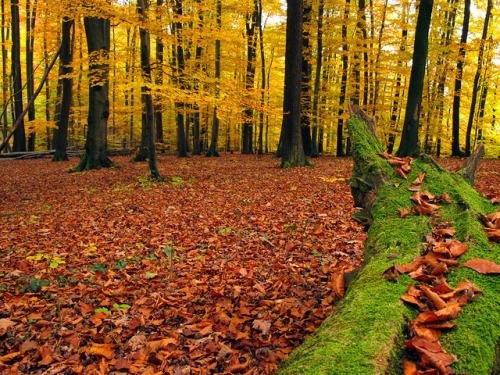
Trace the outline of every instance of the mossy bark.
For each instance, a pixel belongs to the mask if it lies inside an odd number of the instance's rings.
[[[355,201],[367,211],[369,229],[365,249],[365,261],[353,282],[348,287],[345,298],[339,302],[331,316],[299,347],[281,364],[278,374],[402,374],[406,322],[416,317],[416,311],[402,302],[399,297],[406,292],[409,284],[415,281],[403,274],[397,284],[382,278],[382,272],[395,263],[406,264],[421,252],[425,236],[431,232],[433,221],[429,216],[413,216],[401,218],[396,208],[409,208],[413,205],[409,198],[413,193],[406,188],[421,173],[426,173],[422,189],[436,195],[448,192],[453,204],[443,204],[441,220],[451,222],[457,232],[455,238],[469,245],[469,250],[458,259],[462,264],[474,257],[498,261],[500,245],[489,243],[484,233],[483,226],[478,220],[478,212],[486,214],[496,211],[490,202],[481,196],[457,173],[451,173],[438,166],[430,157],[424,155],[414,161],[407,182],[398,176],[387,162],[374,153],[382,151],[381,147],[364,125],[355,115],[349,123],[349,131],[353,143],[354,165],[351,183]],[[484,374],[498,373],[497,347],[500,335],[500,278],[496,275],[482,275],[468,268],[460,267],[446,274],[452,288],[461,280],[468,279],[486,292],[479,299],[463,307],[462,313],[456,320],[457,326],[442,336],[441,341],[445,349],[459,359],[452,367],[457,373]],[[392,182],[401,182],[400,187],[396,187]]]

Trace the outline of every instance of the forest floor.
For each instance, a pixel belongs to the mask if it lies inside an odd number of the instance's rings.
[[[325,157],[314,160],[316,167],[278,169],[279,161],[267,156],[247,156],[226,154],[219,158],[159,156],[159,169],[167,182],[155,183],[148,180],[147,163],[129,163],[130,157],[112,158],[121,167],[80,173],[66,173],[79,159],[54,164],[48,159],[1,161],[0,210],[0,372],[16,374],[97,373],[186,374],[224,373],[271,374],[287,355],[318,327],[335,306],[336,275],[353,270],[362,263],[364,234],[361,227],[349,217],[355,211],[348,183],[352,167],[352,159]],[[483,160],[478,168],[476,186],[481,194],[500,197],[500,160]],[[447,169],[456,170],[463,161],[455,159],[439,159]]]

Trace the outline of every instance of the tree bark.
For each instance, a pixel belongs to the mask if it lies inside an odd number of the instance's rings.
[[[88,52],[90,58],[89,69],[89,95],[88,128],[85,146],[85,150],[80,162],[72,171],[79,171],[109,167],[114,165],[107,155],[107,124],[109,116],[109,103],[108,56],[110,49],[110,20],[97,17],[84,17],[84,24],[87,38]]]
[[[479,81],[481,74],[483,62],[484,48],[487,38],[490,18],[493,5],[492,0],[488,0],[488,3],[484,23],[483,30],[479,52],[478,59],[478,63],[473,85],[472,90],[472,97],[467,129],[466,136],[466,141],[465,152],[466,156],[470,156],[471,152],[471,134],[475,111],[476,111],[477,94],[479,90]]]
[[[405,118],[400,146],[397,153],[398,156],[415,156],[420,153],[419,146],[419,123],[421,107],[423,89],[428,51],[428,37],[433,5],[433,0],[421,0],[420,3],[415,35],[414,49],[406,109],[405,114]]]
[[[11,51],[12,69],[13,88],[14,94],[14,108],[15,112],[14,115],[16,120],[20,117],[23,110],[23,91],[20,52],[21,43],[20,45],[19,0],[11,0],[11,14],[12,36],[12,47]],[[26,151],[26,139],[24,121],[22,118],[14,132],[13,150],[14,152],[19,151],[23,152]]]
[[[311,157],[319,157],[318,134],[319,121],[318,116],[319,95],[321,82],[322,68],[323,46],[323,26],[324,4],[324,0],[320,0],[318,10],[318,19],[317,42],[316,70],[315,74],[314,93],[312,113],[313,123],[314,123],[312,131],[312,144]]]
[[[160,33],[156,39],[156,81],[156,85],[161,86],[163,83],[163,60],[164,46],[163,41],[162,30],[160,30]],[[163,122],[162,113],[163,109],[161,101],[159,97],[158,97],[154,106],[154,119],[156,131],[156,138],[157,142],[162,143],[164,142],[163,135]],[[157,0],[157,20],[161,25],[162,19],[162,14],[163,0]]]
[[[247,50],[247,63],[245,79],[245,91],[249,97],[254,87],[255,71],[256,46],[257,40],[255,33],[255,29],[257,24],[258,12],[257,0],[254,0],[254,8],[252,13],[247,14],[246,28]],[[253,154],[253,109],[248,106],[244,111],[244,122],[242,128],[242,154]]]
[[[69,160],[67,153],[68,139],[68,128],[72,98],[72,90],[73,80],[71,76],[73,72],[72,62],[73,58],[71,40],[71,31],[74,26],[74,20],[64,16],[62,24],[62,29],[60,63],[60,69],[62,93],[61,103],[57,103],[55,117],[57,129],[54,130],[54,141],[55,153],[52,161],[65,161]]]
[[[342,74],[340,90],[339,103],[338,115],[337,134],[337,139],[336,156],[340,157],[344,156],[343,143],[344,120],[342,116],[344,112],[344,106],[346,99],[347,83],[349,66],[348,63],[349,58],[348,55],[348,50],[347,37],[350,0],[346,0],[344,8],[342,23]]]
[[[302,64],[302,74],[301,97],[301,129],[303,146],[304,152],[306,156],[311,156],[312,150],[311,121],[311,98],[310,91],[312,68],[311,62],[311,57],[310,34],[309,29],[311,21],[312,5],[311,0],[304,0],[303,23],[303,41]]]
[[[217,105],[214,105],[212,128],[211,140],[209,149],[205,155],[207,157],[218,157],[220,156],[217,150],[218,139],[219,135],[219,119],[217,115]],[[219,91],[220,67],[221,54],[220,51],[221,45],[221,41],[218,37],[215,42],[215,76],[216,82],[215,95],[217,100]],[[216,21],[219,32],[221,28],[221,21],[222,9],[221,0],[217,0],[216,7]]]
[[[34,32],[36,17],[36,12],[37,0],[32,4],[27,0],[26,4],[26,72],[27,80],[26,84],[27,94],[27,101],[30,101],[34,94],[34,68],[33,64],[34,52]],[[28,151],[35,151],[36,135],[34,129],[30,133],[28,139]],[[28,121],[35,121],[35,106],[31,105],[28,109]]]
[[[304,152],[303,147],[300,123],[301,113],[301,90],[302,60],[302,46],[303,34],[302,30],[303,14],[303,0],[287,0],[287,7],[286,46],[285,59],[285,81],[283,111],[283,119],[280,139],[281,141],[281,157],[282,159],[281,168],[286,168],[290,166],[302,166],[309,165]]]
[[[465,0],[464,16],[462,30],[457,68],[457,73],[455,82],[453,108],[452,119],[453,117],[452,132],[452,156],[461,156],[460,145],[460,103],[463,69],[466,51],[466,47],[469,25],[471,0]]]

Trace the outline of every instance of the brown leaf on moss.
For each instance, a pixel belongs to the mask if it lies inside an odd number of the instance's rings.
[[[435,314],[438,318],[438,320],[451,320],[456,319],[461,312],[461,307],[457,305],[451,304],[450,305],[452,306],[448,306],[435,312]]]
[[[407,208],[399,209],[398,207],[397,210],[400,214],[400,217],[403,218],[404,218],[410,215],[410,210]]]
[[[495,263],[495,262],[488,260],[480,259],[476,258],[471,260],[470,260],[464,264],[464,266],[472,269],[482,274],[499,273],[500,273],[500,265]]]
[[[441,335],[441,331],[437,329],[429,328],[427,325],[423,324],[415,324],[413,327],[413,332],[415,336],[415,337],[422,338],[428,341],[433,342],[437,342],[439,339]]]
[[[432,302],[435,307],[439,310],[446,308],[446,303],[440,298],[438,294],[434,292],[428,287],[424,285],[419,285],[420,288],[427,296]]]
[[[329,286],[335,293],[338,298],[341,299],[343,298],[345,291],[345,276],[343,271],[335,273],[332,276],[332,280],[330,281]]]
[[[425,173],[422,173],[410,184],[415,185],[421,185],[425,177]]]
[[[404,361],[403,366],[404,364],[404,375],[418,375],[417,366],[415,363],[408,361]]]
[[[400,273],[399,272],[395,267],[396,266],[391,266],[391,267],[384,271],[382,275],[382,277],[390,281],[397,282],[399,282],[399,277]]]
[[[485,233],[488,239],[496,242],[500,242],[500,229],[497,229],[485,228]]]
[[[406,174],[403,170],[402,167],[397,167],[396,169],[395,167],[395,172],[400,176],[406,180],[408,179]]]
[[[463,254],[464,253],[468,250],[468,246],[459,241],[452,239],[450,242],[449,247],[451,254],[456,258]]]

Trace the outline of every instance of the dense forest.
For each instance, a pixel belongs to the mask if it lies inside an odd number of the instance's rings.
[[[16,125],[12,139],[3,145],[4,151],[57,149],[55,160],[64,159],[67,146],[83,147],[91,131],[88,122],[100,118],[105,141],[101,149],[139,149],[136,160],[147,159],[140,150],[148,150],[148,138],[162,151],[176,152],[180,156],[191,154],[217,155],[218,151],[239,151],[246,154],[278,151],[283,115],[287,6],[280,0],[234,0],[76,1],[1,0],[1,23],[3,87],[1,125],[4,142]],[[348,103],[357,104],[370,115],[377,115],[380,142],[392,152],[400,144],[411,72],[417,20],[420,2],[379,0],[303,0],[301,106],[300,122],[304,153],[310,157],[325,153],[343,156],[351,152],[345,121],[349,118]],[[498,53],[497,25],[491,0],[469,1],[435,0],[430,2],[432,17],[428,35],[428,50],[419,118],[419,142],[421,151],[439,156],[470,154],[479,142],[486,144],[487,156],[499,156],[500,135],[497,117],[499,66],[495,57]]]

